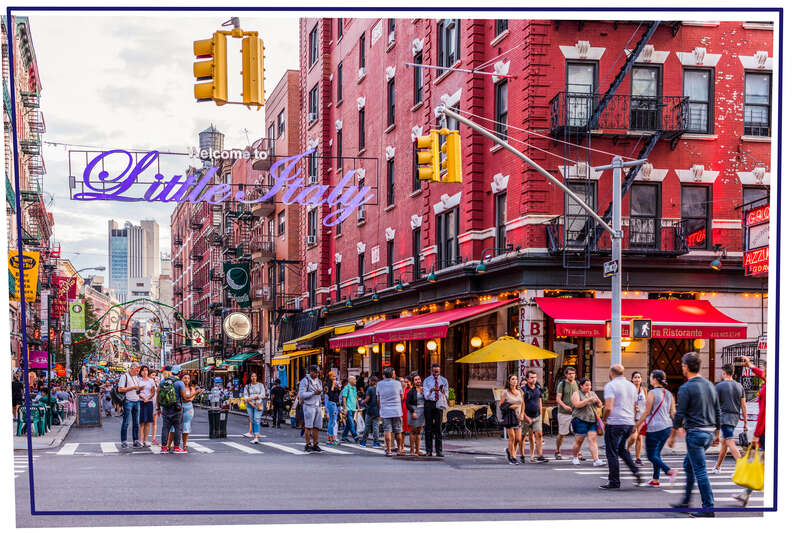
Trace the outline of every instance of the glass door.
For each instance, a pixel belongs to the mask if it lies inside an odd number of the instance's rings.
[[[660,69],[656,67],[640,66],[642,67],[633,67],[632,72],[630,112],[630,129],[634,130],[649,131],[657,130],[661,124],[659,119],[660,75]]]
[[[567,94],[566,105],[567,126],[578,127],[585,127],[592,113],[596,97],[596,65],[592,63],[567,63],[567,79],[566,90]]]

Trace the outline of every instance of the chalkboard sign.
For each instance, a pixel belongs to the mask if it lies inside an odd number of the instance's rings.
[[[77,394],[77,410],[76,425],[79,427],[93,427],[102,425],[101,416],[101,409],[100,394],[94,393]]]

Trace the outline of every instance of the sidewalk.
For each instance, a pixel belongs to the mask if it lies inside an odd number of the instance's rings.
[[[32,449],[46,449],[59,447],[68,434],[71,427],[75,421],[75,416],[72,415],[66,418],[62,424],[58,426],[52,426],[49,432],[45,433],[44,435],[32,437]],[[14,450],[27,450],[27,435],[17,436],[14,433]]]
[[[503,437],[481,437],[465,439],[458,438],[444,439],[443,444],[444,450],[460,453],[464,453],[480,455],[503,455],[507,442]],[[663,454],[673,456],[683,456],[687,453],[684,438],[677,438],[673,449],[664,448]],[[556,435],[544,435],[543,454],[549,458],[554,456]],[[565,457],[571,456],[572,445],[574,441],[572,437],[568,436],[564,440],[561,451]],[[706,451],[708,455],[717,455],[719,451],[719,446],[713,446]],[[598,443],[600,450],[605,450],[604,436],[598,436]],[[588,444],[585,440],[581,449],[584,456],[588,455]],[[642,455],[646,454],[642,448]]]

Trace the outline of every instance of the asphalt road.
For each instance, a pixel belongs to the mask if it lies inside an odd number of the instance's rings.
[[[287,426],[281,429],[263,428],[262,445],[251,445],[241,434],[248,430],[246,419],[231,415],[227,439],[208,439],[207,411],[197,408],[192,430],[191,453],[183,455],[159,455],[158,449],[119,449],[120,418],[105,419],[102,428],[73,428],[59,449],[35,451],[34,465],[35,511],[54,514],[32,516],[26,454],[15,454],[17,527],[56,527],[102,525],[260,524],[265,523],[497,520],[684,517],[688,515],[664,511],[632,513],[623,509],[663,509],[681,497],[683,473],[674,487],[634,487],[630,474],[623,475],[621,491],[599,491],[608,469],[592,467],[590,460],[577,467],[565,461],[515,466],[506,463],[505,456],[477,455],[447,452],[444,460],[425,461],[385,458],[381,449],[362,448],[354,444],[333,447],[321,454],[305,454],[299,432]],[[730,496],[739,490],[729,481],[734,464],[730,459],[721,475],[712,477],[717,507],[735,507]],[[150,511],[171,511],[181,514],[153,516]],[[671,467],[681,467],[682,457],[669,459]],[[751,505],[763,506],[760,492]],[[199,513],[220,510],[222,517]],[[719,516],[746,516],[742,513],[719,513]],[[562,511],[571,508],[587,510],[574,513]],[[74,511],[104,513],[79,515]],[[615,512],[596,512],[611,508]]]

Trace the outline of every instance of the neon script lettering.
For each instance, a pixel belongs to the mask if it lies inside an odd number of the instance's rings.
[[[72,198],[79,201],[110,200],[128,202],[182,202],[219,204],[233,196],[236,201],[247,204],[252,204],[269,201],[282,191],[281,202],[288,205],[295,203],[305,206],[319,206],[326,203],[331,210],[323,219],[324,226],[335,226],[347,218],[362,205],[374,197],[369,186],[358,187],[350,184],[354,180],[355,170],[348,171],[336,185],[306,185],[301,177],[301,169],[296,167],[302,158],[311,155],[316,149],[312,149],[301,154],[280,159],[271,166],[270,174],[274,181],[273,187],[260,197],[252,200],[247,199],[244,191],[238,191],[233,195],[231,185],[223,183],[208,186],[219,167],[211,167],[200,177],[175,175],[168,181],[160,172],[154,175],[155,182],[150,184],[142,197],[125,195],[141,175],[158,157],[158,151],[151,151],[135,163],[132,154],[123,150],[114,150],[103,152],[89,162],[83,173],[82,181],[86,191],[73,194]],[[96,174],[98,181],[92,181],[92,175],[99,164],[107,157],[115,154],[124,154],[127,158],[126,168],[113,178],[105,169]]]

